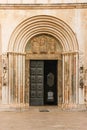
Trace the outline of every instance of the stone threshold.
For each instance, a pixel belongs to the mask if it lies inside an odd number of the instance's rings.
[[[87,7],[87,3],[66,3],[60,4],[62,3],[56,4],[58,3],[54,4],[0,4],[0,10],[6,9],[7,10],[26,10],[33,9],[31,10],[38,9],[86,9]]]
[[[69,112],[67,111],[87,111],[87,106],[84,104],[80,104],[78,105],[75,106],[77,107],[73,106],[75,107],[71,107],[67,105],[65,106],[66,105],[62,106],[31,106],[27,105],[29,106],[23,105],[0,105],[0,111],[13,112],[11,111],[16,112],[14,111],[18,112],[22,112],[24,111],[28,112],[26,111],[35,112],[54,112],[65,111]]]

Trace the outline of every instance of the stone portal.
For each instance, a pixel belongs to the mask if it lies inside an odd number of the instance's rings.
[[[79,95],[78,66],[78,59],[79,61],[78,54],[79,56],[78,51],[79,49],[76,37],[72,29],[63,21],[59,19],[52,16],[43,15],[37,16],[36,16],[23,21],[23,22],[19,24],[19,25],[12,34],[9,44],[8,48],[8,52],[6,56],[3,61],[3,66],[5,62],[7,65],[5,72],[2,82],[3,86],[2,99],[3,103],[11,105],[10,104],[14,105],[14,104],[27,106],[29,107],[31,103],[30,100],[31,96],[30,95],[31,85],[30,72],[31,60],[46,61],[53,60],[57,62],[57,95],[57,103],[55,103],[59,106],[64,107],[70,106],[68,107],[77,107],[75,106],[79,104]],[[53,73],[49,73],[48,79],[47,84],[53,84],[54,78]],[[49,99],[53,100],[54,99],[53,94],[54,93],[50,92],[48,94]],[[53,78],[52,82],[51,83],[50,78]],[[83,97],[81,97],[80,100],[83,100]],[[5,74],[7,79],[6,81],[5,79]],[[4,70],[5,66],[3,69]]]

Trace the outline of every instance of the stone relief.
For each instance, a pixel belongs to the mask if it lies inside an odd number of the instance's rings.
[[[3,81],[2,79],[3,83],[3,86],[7,86],[8,79],[7,78],[8,73],[7,70],[8,72],[7,61],[7,55],[6,54],[1,57],[3,58],[2,61],[3,67],[2,65],[3,69]]]
[[[84,86],[84,77],[85,79],[84,75],[85,77],[84,72],[84,54],[81,50],[80,52],[79,57],[79,78],[80,82],[79,80],[80,86],[80,88],[83,88]]]
[[[62,47],[58,40],[54,38],[54,37],[50,35],[43,34],[41,35],[36,36],[31,39],[30,40],[26,46],[25,50],[26,52],[37,53],[35,54],[42,53],[50,53],[61,52],[62,51]]]

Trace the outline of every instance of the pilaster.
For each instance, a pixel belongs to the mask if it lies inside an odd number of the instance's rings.
[[[77,52],[73,53],[73,52],[71,53],[63,53],[63,73],[62,71],[63,75],[63,104],[67,105],[71,105],[70,104],[72,105],[80,103],[79,102],[79,94],[78,79],[78,54]]]
[[[23,53],[24,54],[20,53],[14,53],[8,52],[9,62],[9,104],[17,104],[21,105],[19,104],[24,104],[25,89],[25,54]]]

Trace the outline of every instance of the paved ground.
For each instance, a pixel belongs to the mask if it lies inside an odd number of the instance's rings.
[[[87,130],[87,113],[86,111],[80,112],[63,111],[56,111],[58,110],[50,111],[49,109],[49,112],[40,112],[39,108],[38,110],[31,110],[24,112],[26,111],[8,112],[0,112],[0,130]]]

